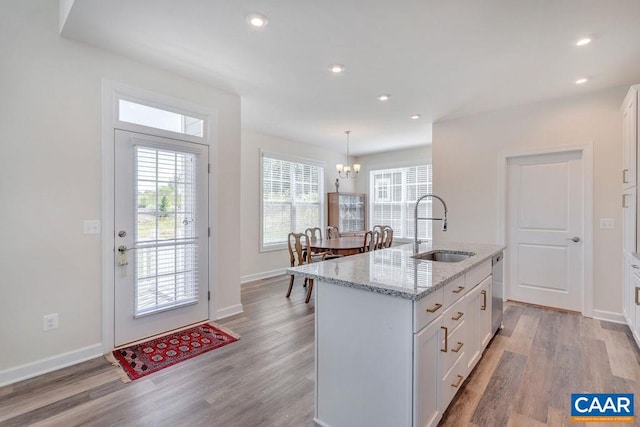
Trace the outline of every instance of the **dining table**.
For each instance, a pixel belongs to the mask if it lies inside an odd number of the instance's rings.
[[[343,255],[346,256],[360,253],[364,245],[364,236],[350,236],[348,237],[343,237],[328,239],[311,239],[309,245],[312,252],[329,252],[333,254]]]

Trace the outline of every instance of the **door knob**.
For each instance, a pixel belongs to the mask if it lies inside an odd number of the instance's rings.
[[[567,239],[577,243],[578,242],[580,242],[581,238],[577,236],[573,236],[575,237],[569,238]]]

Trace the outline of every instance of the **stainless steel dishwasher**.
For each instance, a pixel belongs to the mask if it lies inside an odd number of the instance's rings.
[[[492,331],[494,335],[502,325],[503,311],[503,285],[504,287],[503,278],[503,252],[500,253],[492,257]]]

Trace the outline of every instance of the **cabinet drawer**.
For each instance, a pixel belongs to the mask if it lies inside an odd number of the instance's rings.
[[[414,303],[414,332],[417,332],[432,321],[442,314],[444,310],[443,289],[441,288]]]
[[[453,303],[461,298],[470,288],[465,285],[465,276],[460,276],[444,286],[444,304],[446,308]]]
[[[466,273],[465,278],[465,286],[467,290],[471,289],[481,282],[487,277],[491,274],[491,260],[487,260],[473,269]]]
[[[450,334],[463,323],[466,317],[465,315],[466,307],[466,302],[465,298],[461,298],[452,305],[447,308],[443,314],[443,326],[447,327]]]
[[[460,360],[463,359],[467,349],[465,346],[466,336],[466,329],[467,325],[461,319],[461,323],[454,329],[450,329],[445,326],[442,327],[441,339],[440,366],[440,374],[444,377],[451,367]],[[466,367],[466,362],[464,364]]]
[[[441,379],[440,390],[439,408],[442,413],[445,410],[455,395],[461,387],[466,377],[466,364],[464,358],[459,358],[447,374]]]

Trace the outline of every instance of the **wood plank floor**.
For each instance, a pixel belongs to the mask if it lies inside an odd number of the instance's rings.
[[[314,334],[314,304],[304,304],[305,291],[297,279],[291,299],[284,298],[288,279],[283,276],[242,285],[242,302],[246,312],[219,322],[243,336],[239,342],[226,346],[128,384],[122,383],[113,367],[101,358],[8,386],[0,388],[0,426],[313,426]],[[584,318],[580,315],[508,302],[505,310],[504,329],[493,339],[484,356],[463,386],[440,423],[445,426],[570,426],[570,393],[575,392],[623,392],[640,394],[640,354],[626,326]]]

